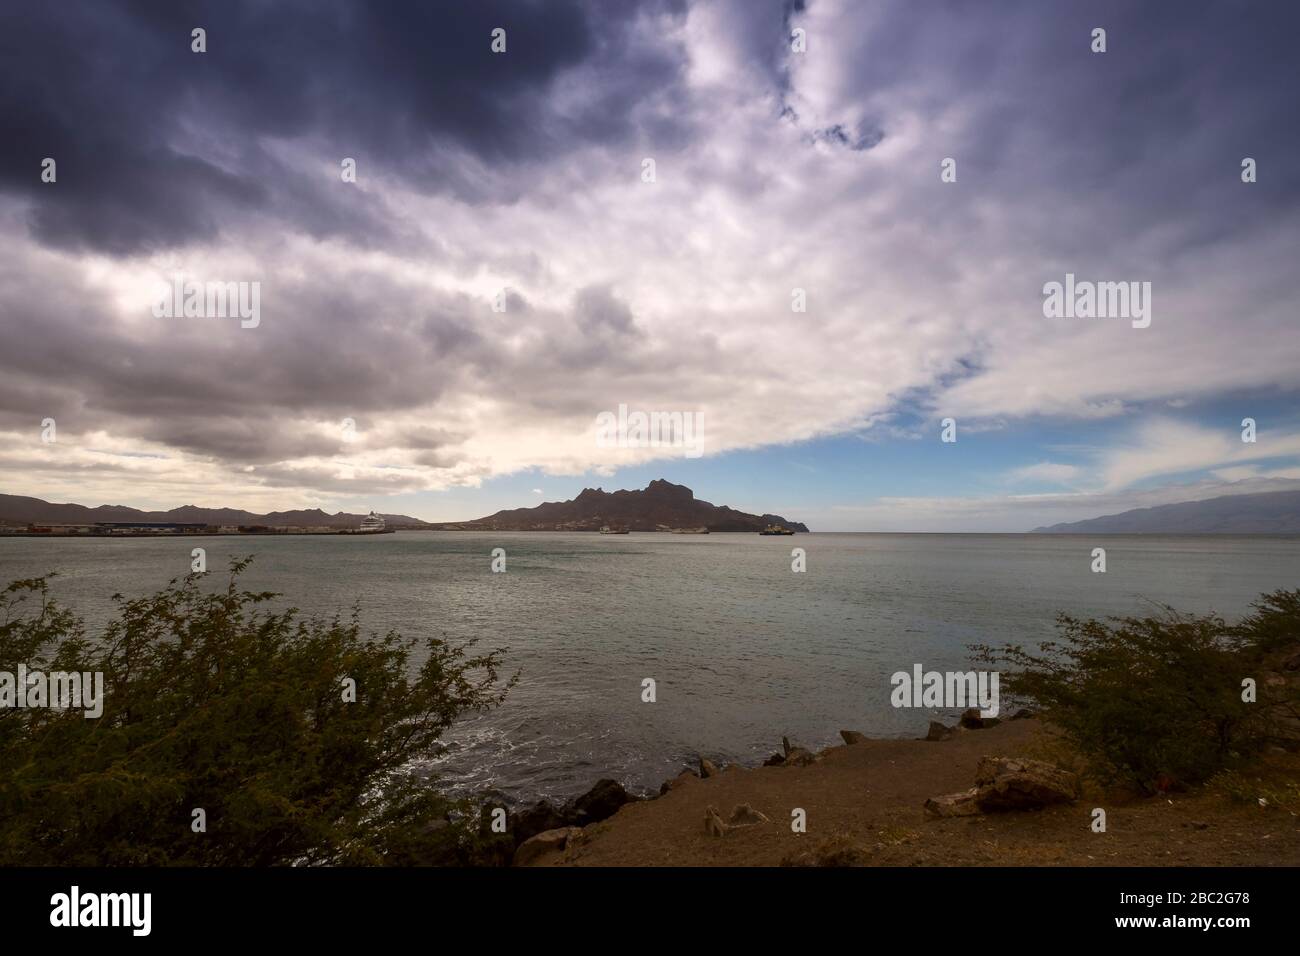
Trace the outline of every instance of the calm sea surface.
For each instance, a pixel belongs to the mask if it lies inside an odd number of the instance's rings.
[[[207,548],[208,567],[219,573],[233,555],[257,555],[244,580],[249,589],[276,591],[303,610],[325,617],[361,599],[365,627],[509,646],[509,668],[522,670],[521,681],[502,709],[464,722],[451,735],[452,750],[434,769],[452,789],[491,787],[517,799],[575,796],[601,776],[613,776],[633,788],[654,789],[701,753],[715,760],[754,764],[779,749],[782,734],[813,748],[836,742],[841,727],[880,736],[919,736],[933,714],[889,707],[889,676],[919,663],[932,670],[965,669],[968,644],[1048,639],[1058,610],[1080,615],[1147,613],[1155,602],[1236,618],[1261,591],[1300,586],[1300,540],[1293,538],[1115,536],[820,534],[768,538],[750,534],[676,535],[408,533],[370,537],[63,539],[0,538],[0,581],[58,571],[54,594],[93,624],[106,620],[114,591],[138,597],[188,572],[192,546]],[[1090,573],[1090,550],[1106,547],[1108,573]],[[508,573],[490,573],[490,550],[507,549]],[[658,703],[641,703],[641,680],[656,679]],[[807,573],[791,573],[791,548],[807,551]]]

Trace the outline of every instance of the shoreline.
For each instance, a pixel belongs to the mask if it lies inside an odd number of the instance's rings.
[[[634,798],[610,779],[568,804],[569,819],[545,819],[544,801],[511,814],[515,866],[1039,866],[1300,865],[1300,819],[1283,809],[1233,801],[1210,786],[1150,797],[1099,790],[1085,784],[1075,799],[1032,809],[947,814],[933,798],[968,792],[986,758],[999,757],[1033,764],[1050,751],[1055,734],[1033,716],[1004,720],[979,728],[949,728],[926,739],[871,738],[841,730],[846,743],[813,753],[794,746],[784,765],[716,767],[702,758],[699,773],[686,768],[650,798]],[[1262,756],[1260,768],[1300,785],[1300,753]],[[584,823],[573,820],[574,805],[596,811],[604,818]],[[1108,831],[1098,834],[1091,827],[1095,808],[1107,810]],[[798,811],[805,817],[805,832],[795,832]]]
[[[61,538],[124,539],[165,537],[170,538],[193,537],[306,537],[329,536],[377,536],[397,533],[397,529],[387,529],[380,531],[365,531],[345,529],[328,529],[308,531],[282,531],[273,529],[264,531],[156,531],[108,532],[80,532],[10,531],[0,530],[0,538],[20,538],[43,539]]]

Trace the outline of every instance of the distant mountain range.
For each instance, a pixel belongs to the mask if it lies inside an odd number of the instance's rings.
[[[644,490],[607,492],[600,489],[587,489],[571,501],[545,503],[535,507],[503,511],[477,520],[433,524],[405,515],[381,515],[390,529],[518,531],[597,531],[605,525],[637,531],[706,528],[710,531],[759,531],[771,523],[807,533],[807,526],[772,514],[754,515],[695,499],[692,489],[660,479],[651,482]],[[144,511],[120,505],[91,506],[52,503],[37,498],[0,494],[0,524],[17,526],[38,525],[77,525],[104,522],[155,522],[243,526],[355,528],[365,516],[340,512],[332,515],[317,509],[256,514],[242,510],[185,506],[165,511]]]
[[[641,490],[605,492],[601,489],[585,489],[574,499],[562,502],[548,502],[535,507],[501,511],[490,516],[466,522],[443,523],[432,526],[446,530],[541,531],[596,531],[604,526],[639,531],[706,528],[712,532],[756,532],[774,523],[802,533],[809,531],[805,525],[773,514],[753,515],[696,499],[690,488],[658,478]]]
[[[184,506],[166,511],[145,511],[121,505],[104,505],[93,508],[71,503],[51,503],[38,498],[0,494],[0,524],[25,526],[29,524],[47,525],[54,524],[68,525],[91,524],[102,522],[163,522],[170,523],[283,527],[287,526],[349,528],[358,527],[365,516],[341,512],[331,515],[319,509],[300,510],[259,514],[233,509]],[[382,515],[389,528],[411,528],[428,527],[427,523],[405,515]]]
[[[1268,534],[1300,533],[1300,490],[1216,497],[1211,499],[1138,509],[1092,519],[1037,528],[1034,532],[1047,533],[1133,534]]]
[[[691,489],[659,478],[640,490],[606,492],[601,489],[586,489],[572,500],[498,512],[490,516],[462,522],[429,523],[407,515],[382,514],[389,529],[513,531],[598,531],[604,526],[640,531],[707,528],[710,532],[756,532],[769,525],[780,525],[799,532],[808,532],[806,525],[772,514],[754,515],[697,499]],[[1033,533],[1122,534],[1300,534],[1300,490],[1216,497],[1212,499],[1137,509],[1085,520],[1035,528]],[[365,515],[309,509],[259,514],[237,509],[185,506],[165,511],[145,511],[117,504],[91,507],[70,503],[53,503],[32,497],[0,494],[0,526],[74,525],[104,522],[153,522],[244,526],[357,528]]]

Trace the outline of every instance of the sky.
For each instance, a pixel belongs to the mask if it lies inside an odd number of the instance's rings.
[[[101,1],[3,5],[0,23],[0,492],[88,504],[370,510],[448,521],[666,478],[717,504],[804,521],[815,531],[1016,531],[1161,503],[1300,486],[1300,269],[1300,126],[1295,121],[1300,7],[1275,2],[943,2],[939,0],[577,0],[390,3]],[[1145,314],[1049,314],[1044,289],[1067,278],[1149,290]],[[257,285],[257,316],[159,314],[160,295],[174,283]],[[601,419],[625,410],[691,416],[696,446],[602,439]]]

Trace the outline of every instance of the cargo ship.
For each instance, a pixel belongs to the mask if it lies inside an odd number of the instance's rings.
[[[792,535],[796,534],[793,530],[779,525],[769,525],[757,534],[766,536],[785,535]]]

